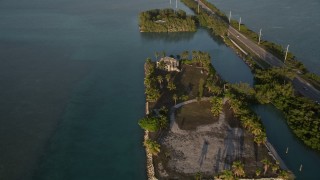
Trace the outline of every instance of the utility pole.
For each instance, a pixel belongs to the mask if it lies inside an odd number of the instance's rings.
[[[239,30],[240,32],[241,22],[241,18],[240,16],[239,23]]]
[[[287,45],[287,46],[285,55],[284,64],[287,58],[289,47],[289,45]]]
[[[170,1],[170,6],[171,4],[171,0]]]
[[[261,33],[262,29],[260,29],[259,36],[258,44],[260,44],[261,38],[262,33],[261,35]]]
[[[231,22],[231,12],[230,10],[229,17],[229,25]]]
[[[176,10],[178,7],[178,1],[176,0]]]

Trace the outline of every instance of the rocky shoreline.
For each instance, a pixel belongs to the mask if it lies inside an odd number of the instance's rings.
[[[147,148],[145,148],[146,154],[146,162],[147,176],[148,180],[157,180],[156,176],[155,178],[155,173],[153,164],[153,160],[152,155]],[[144,137],[144,141],[148,140],[149,138],[149,132],[147,131],[145,131]]]

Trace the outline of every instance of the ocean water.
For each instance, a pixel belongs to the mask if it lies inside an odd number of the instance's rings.
[[[138,119],[144,116],[144,104],[143,65],[146,57],[154,57],[154,52],[164,50],[169,54],[177,54],[184,50],[200,50],[210,52],[213,64],[222,77],[231,82],[243,82],[254,83],[249,69],[233,51],[211,37],[206,30],[202,29],[195,33],[171,34],[141,34],[138,29],[138,12],[153,8],[171,7],[168,1],[137,0],[133,2],[110,0],[77,1],[73,0],[1,0],[0,5],[0,127],[0,179],[42,179],[141,179],[145,179],[145,156],[142,144],[143,133],[137,124]],[[191,13],[187,8],[179,4],[179,7]]]
[[[144,114],[144,107],[143,64],[147,57],[153,58],[156,51],[165,51],[169,54],[177,54],[185,50],[203,50],[211,54],[213,64],[220,75],[229,82],[246,82],[253,85],[253,78],[249,69],[235,53],[216,39],[211,37],[206,30],[200,29],[195,33],[167,34],[140,33],[138,29],[138,12],[148,9],[170,7],[169,0],[137,0],[133,2],[122,0],[93,0],[89,1],[79,0],[1,0],[0,5],[0,155],[0,179],[17,180],[37,179],[42,180],[71,179],[146,179],[144,150],[142,146],[143,133],[136,123]],[[274,17],[267,19],[259,13],[274,11],[273,1],[255,1],[247,0],[241,5],[236,6],[234,1],[216,1],[218,7],[226,11],[234,7],[239,7],[233,13],[236,17],[241,15],[244,22],[254,29],[263,28],[264,37],[285,44],[289,42],[293,52],[313,71],[317,71],[319,53],[308,47],[311,42],[317,44],[318,38],[312,38],[310,34],[298,29],[293,31],[289,22],[285,24],[269,23],[285,17],[273,12]],[[306,33],[302,40],[294,40],[305,44],[299,47],[292,45],[291,40],[300,37],[291,33]],[[310,4],[291,0],[291,8],[304,4]],[[309,14],[311,21],[317,22],[318,15]],[[310,6],[304,13],[317,13]],[[179,3],[179,7],[190,13],[192,12]],[[259,16],[266,21],[260,24]],[[244,8],[251,3],[252,8]],[[284,31],[278,35],[279,29]],[[283,14],[288,9],[284,7]]]

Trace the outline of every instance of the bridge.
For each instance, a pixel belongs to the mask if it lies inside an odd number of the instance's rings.
[[[286,66],[280,59],[276,57],[272,54],[261,47],[255,42],[248,38],[237,30],[229,25],[228,31],[229,37],[229,38],[234,39],[235,39],[242,44],[240,45],[243,46],[250,51],[259,58],[267,63],[271,66],[276,67],[282,67]],[[304,96],[316,102],[316,103],[320,103],[320,91],[318,90],[297,74],[296,75],[295,77],[292,81],[293,86],[295,90]],[[214,12],[200,0],[195,0],[203,9],[207,10],[207,11],[212,14],[216,14]]]

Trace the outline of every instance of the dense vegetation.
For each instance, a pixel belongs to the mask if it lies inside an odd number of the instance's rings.
[[[238,117],[243,127],[253,134],[254,138],[254,141],[259,145],[265,143],[267,138],[266,135],[265,129],[264,129],[260,118],[249,108],[249,104],[251,103],[254,98],[255,91],[248,84],[242,83],[238,83],[240,84],[228,84],[228,91],[225,96],[229,98],[229,103],[236,117]]]
[[[223,19],[227,18],[225,17],[219,16],[219,14],[221,15],[224,13],[220,12],[216,7],[217,13],[213,15],[206,11],[207,10],[201,9],[198,13],[197,10],[198,6],[196,2],[193,0],[182,0],[182,2],[192,9],[196,14],[197,12],[197,20],[200,26],[207,28],[211,30],[213,34],[220,36],[224,36],[227,32],[227,28],[228,26],[226,22]]]
[[[192,16],[188,16],[185,12],[181,10],[175,11],[172,9],[153,9],[155,10],[151,10],[140,13],[139,17],[139,21],[140,31],[143,32],[192,32],[196,31],[196,24],[194,19]]]
[[[296,75],[298,73],[316,87],[320,89],[320,76],[313,73],[309,73],[301,62],[297,61],[292,53],[289,52],[285,63],[288,67],[283,69],[275,68],[267,70],[262,70],[251,61],[247,61],[255,75],[256,83],[254,96],[258,102],[264,104],[271,103],[280,110],[284,112],[290,128],[293,130],[294,134],[302,140],[305,144],[314,149],[320,150],[320,120],[319,116],[320,114],[319,105],[305,98],[299,96],[295,94],[291,81]],[[227,24],[228,20],[224,14],[213,5],[205,0],[201,1],[208,6],[216,14],[207,16],[203,15],[207,11],[202,8],[197,17],[200,23],[205,26],[205,25],[208,20],[204,21],[204,17],[208,17],[210,19],[218,19],[222,22]],[[260,45],[280,59],[284,59],[285,53],[284,48],[280,45],[267,41],[262,40]],[[252,31],[243,24],[241,24],[241,33],[255,41],[258,41],[258,34]],[[197,3],[192,0],[183,0],[183,2],[195,12],[197,12]],[[237,29],[238,29],[238,22],[232,19],[230,25]],[[226,27],[223,25],[215,24],[212,30],[220,29],[215,26]],[[257,136],[258,140],[259,138],[264,139],[264,133],[260,136]],[[214,34],[218,34],[219,30]]]
[[[217,117],[222,113],[225,100],[229,104],[234,114],[240,121],[242,127],[252,134],[254,142],[259,146],[266,142],[266,133],[260,119],[249,107],[250,104],[257,102],[257,99],[262,102],[269,103],[276,97],[272,95],[272,99],[264,100],[262,94],[259,97],[260,90],[257,85],[255,89],[244,83],[234,84],[229,84],[223,81],[218,75],[213,67],[208,53],[200,51],[184,51],[176,57],[180,62],[181,66],[193,66],[201,70],[202,78],[196,77],[198,83],[192,96],[176,81],[177,73],[173,72],[167,72],[161,62],[157,65],[148,58],[145,64],[145,84],[147,101],[156,104],[162,108],[152,110],[148,115],[138,121],[138,123],[142,129],[152,132],[153,138],[144,142],[144,146],[154,155],[158,155],[161,149],[160,144],[157,143],[157,139],[168,126],[168,121],[169,117],[168,110],[177,103],[196,98],[200,101],[202,97],[211,97],[211,111],[213,116]],[[279,165],[275,162],[268,161],[268,159],[264,159],[261,163],[263,168],[259,167],[256,171],[256,177],[260,177],[268,171],[276,175],[283,177],[288,177],[288,172],[279,169]],[[226,170],[220,173],[216,178],[226,178],[235,179],[246,176],[243,162],[239,161],[234,161],[231,170]],[[276,74],[271,74],[267,77],[271,79],[277,77],[284,77],[285,84],[288,84],[288,79],[292,77],[289,71],[275,69]],[[159,56],[166,57],[166,52],[155,52],[156,61]],[[197,178],[202,177],[201,171],[194,176]],[[257,77],[257,81],[262,78],[261,75],[268,73],[263,73]],[[166,104],[162,99],[165,99],[171,102]],[[293,93],[293,91],[289,91],[287,94]],[[278,93],[286,92],[284,90]]]
[[[295,94],[291,82],[287,80],[289,75],[285,72],[289,72],[287,70],[278,68],[273,68],[266,70],[257,70],[255,74],[256,85],[255,88],[257,92],[256,95],[258,101],[263,104],[267,103],[271,103],[285,114],[289,127],[293,130],[294,134],[302,140],[305,144],[314,149],[320,150],[320,105],[317,104],[306,98],[297,96]]]

